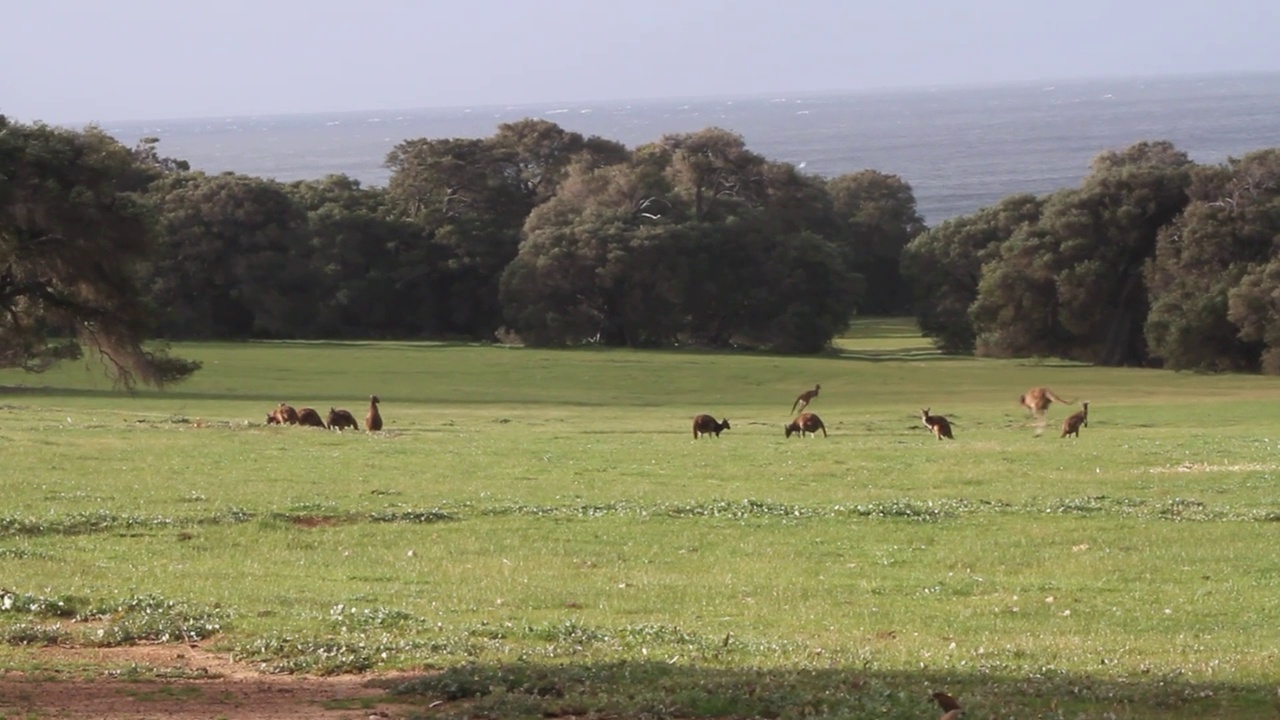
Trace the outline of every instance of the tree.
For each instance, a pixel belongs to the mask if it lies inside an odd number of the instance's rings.
[[[838,233],[833,237],[846,259],[846,264],[866,277],[866,294],[859,311],[869,314],[894,314],[909,309],[910,293],[901,271],[901,259],[904,248],[927,228],[918,212],[911,186],[899,177],[870,169],[856,173],[842,175],[829,181],[826,189],[830,196],[834,215],[839,223]]]
[[[314,315],[299,332],[318,337],[355,337],[378,338],[425,336],[434,333],[439,326],[434,282],[446,260],[441,252],[427,242],[420,226],[390,213],[385,189],[362,187],[358,181],[343,175],[331,175],[319,180],[294,182],[286,190],[306,216],[306,231],[314,288],[306,295],[315,297]]]
[[[969,312],[978,295],[984,266],[996,257],[1002,244],[1021,229],[1038,221],[1044,202],[1032,195],[1021,194],[1007,197],[995,205],[970,215],[951,219],[918,235],[906,245],[901,258],[902,274],[912,294],[917,321],[924,335],[931,337],[938,348],[947,353],[970,353],[974,352],[977,335]]]
[[[60,360],[79,358],[87,348],[100,359],[108,376],[128,389],[140,382],[157,386],[188,377],[200,364],[144,348],[149,318],[135,281],[135,267],[152,249],[152,228],[136,193],[161,172],[141,164],[132,152],[95,127],[79,131],[13,123],[0,114],[0,365],[40,372]]]
[[[150,300],[161,312],[161,327],[167,337],[224,338],[273,337],[305,337],[316,314],[318,299],[307,238],[305,214],[281,183],[243,175],[188,173],[167,178],[152,186],[147,198],[158,222],[159,250],[148,275]]]
[[[1280,235],[1280,150],[1260,151],[1218,166],[1198,167],[1192,175],[1191,202],[1178,219],[1160,231],[1155,255],[1143,270],[1152,302],[1144,330],[1153,354],[1167,367],[1178,369],[1229,370],[1257,369],[1264,349],[1263,333],[1250,332],[1246,341],[1230,312],[1230,297],[1241,290],[1242,281],[1271,259],[1275,239]],[[1248,309],[1258,305],[1237,294],[1236,319],[1256,329]],[[1252,290],[1265,275],[1253,274],[1247,286]]]
[[[1046,202],[1033,231],[1025,233],[1018,243],[1004,243],[997,258],[987,265],[972,312],[979,353],[1016,356],[1065,354],[1069,357],[1106,365],[1141,364],[1149,359],[1142,330],[1149,306],[1141,269],[1154,252],[1159,230],[1177,217],[1187,203],[1191,161],[1168,142],[1142,142],[1124,150],[1100,155],[1080,188],[1054,193]]]

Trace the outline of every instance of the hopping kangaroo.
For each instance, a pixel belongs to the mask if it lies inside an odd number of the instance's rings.
[[[1075,403],[1063,399],[1047,387],[1037,387],[1029,390],[1019,398],[1020,405],[1028,409],[1037,418],[1043,416],[1053,401],[1069,405]]]
[[[718,438],[723,430],[732,429],[727,418],[718,423],[713,416],[706,414],[699,414],[693,418],[693,435],[696,440],[701,435],[713,434]]]
[[[805,391],[798,396],[793,404],[792,413],[803,411],[808,404],[819,395],[820,388],[820,384],[816,384],[814,389]]]
[[[1062,425],[1062,432],[1060,439],[1072,434],[1078,439],[1080,427],[1088,427],[1088,411],[1089,403],[1085,401],[1081,403],[1082,409],[1065,419]]]
[[[376,432],[381,430],[383,426],[383,422],[378,407],[380,400],[375,394],[370,397],[370,403],[368,411],[366,415],[366,429],[370,432]]]
[[[921,418],[924,425],[932,431],[936,438],[940,441],[944,438],[954,440],[953,432],[949,420],[943,416],[935,416],[929,414],[930,408],[921,408]]]
[[[785,435],[788,439],[794,433],[798,433],[804,438],[806,433],[815,436],[820,429],[824,436],[828,435],[822,420],[815,414],[806,412],[800,414],[788,425],[784,426]]]

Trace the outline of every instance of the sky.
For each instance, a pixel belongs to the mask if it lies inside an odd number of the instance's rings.
[[[678,0],[6,0],[0,13],[6,29],[0,47],[0,112],[18,120],[70,123],[318,112],[850,91],[1140,76],[1280,72],[1280,2],[1269,0]]]

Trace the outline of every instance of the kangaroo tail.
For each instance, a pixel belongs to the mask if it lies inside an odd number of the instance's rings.
[[[1051,390],[1046,389],[1046,393],[1049,398],[1056,402],[1062,403],[1068,405],[1075,405],[1074,401],[1069,401],[1064,399],[1060,397],[1055,393]]]

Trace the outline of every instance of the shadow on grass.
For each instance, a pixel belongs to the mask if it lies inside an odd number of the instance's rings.
[[[560,664],[528,662],[505,664],[467,664],[385,687],[396,700],[430,709],[430,717],[541,717],[762,718],[825,717],[930,718],[941,714],[930,694],[942,690],[957,698],[970,718],[1023,717],[1054,718],[1100,717],[1163,718],[1172,713],[1190,717],[1251,718],[1275,716],[1277,704],[1272,686],[1188,681],[1175,674],[1093,675],[1040,668],[1021,674],[996,670],[896,672],[849,667],[814,669],[712,667],[660,661],[620,661],[595,664]]]

